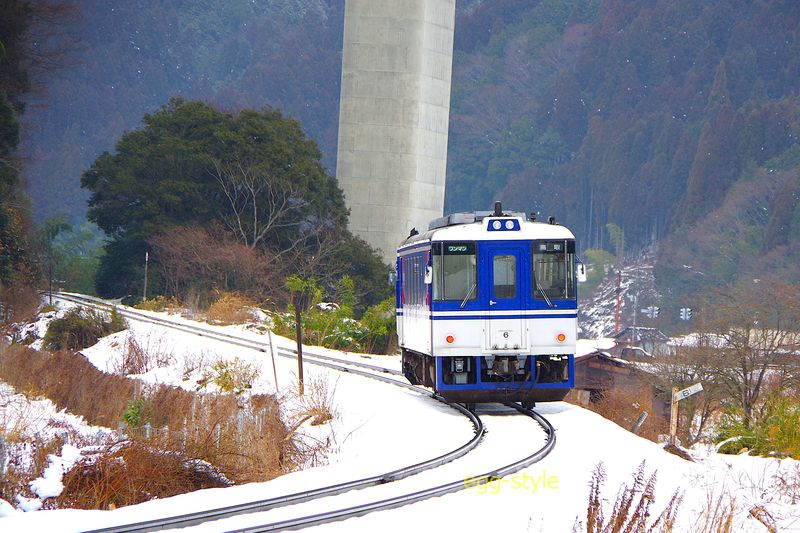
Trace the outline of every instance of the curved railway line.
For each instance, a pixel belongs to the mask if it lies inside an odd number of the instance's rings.
[[[273,498],[218,508],[210,510],[92,530],[86,533],[141,532],[196,526],[211,521],[288,506],[393,482],[438,467],[462,457],[475,448],[484,436],[485,431],[481,418],[460,405],[451,403],[428,390],[393,378],[402,372],[361,362],[340,359],[304,349],[304,362],[377,380],[413,391],[441,402],[468,417],[474,427],[474,435],[470,440],[456,449],[429,460],[374,476]],[[375,511],[391,509],[466,489],[467,485],[462,477],[455,481],[400,495],[350,507],[239,529],[244,532],[276,531],[302,528],[365,515]],[[269,344],[226,333],[218,332],[195,326],[158,318],[96,298],[67,293],[58,293],[57,298],[74,303],[104,310],[116,309],[121,316],[207,337],[238,346],[265,352],[270,348]],[[469,478],[481,485],[517,472],[544,458],[555,447],[555,431],[550,422],[540,415],[517,404],[506,405],[535,420],[546,434],[545,444],[524,458]],[[281,357],[296,358],[296,350],[275,346],[275,353]]]

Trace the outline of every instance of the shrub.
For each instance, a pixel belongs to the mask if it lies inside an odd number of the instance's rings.
[[[303,336],[304,343],[323,346],[333,349],[356,351],[362,350],[361,340],[365,337],[367,331],[359,322],[350,317],[348,311],[335,304],[318,304],[302,314]],[[294,313],[280,313],[273,316],[273,329],[277,334],[292,338],[296,335],[296,323]]]
[[[172,308],[172,309],[180,307],[180,302],[174,297],[167,298],[161,295],[159,295],[150,299],[146,299],[134,306],[135,308],[149,311],[160,312]]]
[[[202,386],[212,381],[221,391],[231,393],[240,394],[246,390],[252,388],[252,383],[258,376],[259,372],[256,367],[238,358],[231,360],[225,360],[217,361],[203,377],[201,381]]]
[[[759,414],[750,426],[744,425],[742,413],[732,408],[724,414],[717,428],[717,433],[714,440],[719,443],[729,441],[720,447],[722,453],[738,453],[745,448],[758,455],[776,455],[800,459],[800,427],[797,422],[800,417],[800,400],[795,396],[772,390],[767,396]]]
[[[646,411],[649,415],[637,434],[642,437],[657,443],[659,434],[667,433],[669,421],[655,415],[655,409],[652,402],[652,393],[647,385],[641,386],[629,386],[625,388],[613,388],[605,390],[586,406],[576,401],[572,403],[589,409],[629,431],[633,428],[641,412]]]
[[[40,309],[40,313],[45,313],[54,312],[58,310],[58,309],[57,305],[53,304],[44,304]]]
[[[12,284],[10,287],[5,285],[6,280],[0,280],[0,327],[16,322],[24,322],[32,319],[35,315],[39,305],[40,297],[34,288],[21,284]]]
[[[141,397],[129,402],[123,414],[122,419],[129,428],[140,428],[149,420],[150,416],[149,412],[150,408],[150,403],[145,398]]]
[[[362,325],[366,328],[366,333],[362,341],[364,350],[370,353],[377,353],[386,354],[390,352],[393,347],[396,347],[396,314],[394,298],[389,298],[367,309],[361,320]]]
[[[52,320],[44,337],[44,346],[51,350],[78,350],[86,348],[94,344],[102,337],[126,329],[127,325],[124,320],[114,309],[106,317],[105,313],[77,307],[68,311],[63,318]]]
[[[306,291],[310,296],[309,309],[302,314],[304,342],[334,349],[353,351],[366,351],[372,353],[387,353],[395,334],[395,314],[393,298],[389,298],[368,309],[360,321],[353,318],[354,286],[350,277],[343,277],[337,287],[337,296],[341,303],[320,303],[321,291],[313,279],[304,281],[294,276],[287,281],[287,285],[294,294],[298,291]],[[296,335],[296,321],[292,307],[289,313],[277,313],[272,318],[275,333],[292,338]]]
[[[236,324],[242,324],[253,320],[253,315],[250,309],[255,305],[250,299],[237,293],[225,292],[220,294],[216,301],[212,304],[207,313],[207,321],[223,325]]]

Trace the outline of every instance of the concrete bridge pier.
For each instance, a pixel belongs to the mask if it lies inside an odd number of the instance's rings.
[[[412,228],[424,232],[430,220],[442,216],[443,212],[449,117],[455,11],[455,0],[346,0],[337,164],[337,177],[350,211],[350,230],[380,251],[386,262],[393,265],[396,246],[406,238]]]

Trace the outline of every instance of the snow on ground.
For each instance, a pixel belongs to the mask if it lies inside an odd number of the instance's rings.
[[[607,479],[602,492],[608,516],[621,483],[631,483],[633,471],[644,461],[646,476],[656,471],[658,480],[653,515],[659,514],[677,489],[684,492],[677,530],[694,531],[708,502],[728,493],[737,499],[737,531],[766,531],[748,512],[756,506],[764,506],[784,531],[800,530],[800,461],[719,455],[703,449],[692,451],[699,462],[689,462],[664,452],[658,445],[634,435],[591,412],[560,401],[536,407],[557,429],[556,449],[542,461],[509,478],[410,506],[316,528],[325,531],[491,530],[514,531],[570,531],[576,519],[585,521],[590,477],[599,462],[603,463]],[[333,396],[337,416],[333,422],[316,428],[314,438],[328,438],[332,445],[327,465],[286,475],[272,481],[219,489],[211,489],[112,511],[63,510],[13,514],[0,520],[2,531],[42,530],[78,531],[190,512],[276,496],[381,473],[442,454],[468,441],[473,430],[465,418],[431,399],[397,387],[307,364],[305,368],[306,382],[326,383]],[[138,376],[147,383],[170,383],[194,390],[203,368],[218,360],[238,358],[260,369],[252,391],[274,393],[276,386],[268,347],[265,352],[232,346],[205,337],[129,320],[130,330],[107,337],[83,353],[100,369],[110,371],[117,369],[128,338],[163,354],[167,364]],[[488,434],[475,450],[454,463],[408,479],[306,505],[305,512],[314,512],[375,500],[484,473],[529,454],[542,445],[543,435],[534,422],[516,415],[483,414]],[[289,511],[277,509],[261,515],[249,515],[193,528],[198,531],[228,530],[283,518]],[[289,398],[296,384],[296,360],[276,356],[277,389]],[[233,333],[266,342],[264,333],[244,326],[201,326],[207,329]],[[397,358],[346,354],[346,358],[365,360],[375,365],[398,368]],[[292,348],[293,340],[274,337],[276,344]],[[178,321],[198,324],[173,315],[152,314]],[[309,350],[319,353],[327,351],[313,346]]]
[[[82,417],[76,416],[59,409],[48,399],[31,399],[22,394],[18,394],[7,384],[0,382],[0,430],[4,439],[4,446],[0,451],[0,458],[3,462],[2,472],[12,468],[26,470],[31,467],[31,457],[33,441],[46,442],[60,436],[67,442],[78,442],[89,445],[100,444],[110,438],[113,432],[108,429],[86,424]],[[60,455],[49,455],[49,465],[41,476],[31,482],[31,489],[38,496],[34,498],[19,497],[14,503],[20,511],[33,511],[41,509],[43,499],[59,496],[64,487],[61,483],[62,475],[72,467],[79,457],[79,449],[69,444],[64,444]],[[0,517],[14,513],[15,509],[10,503],[0,500]]]

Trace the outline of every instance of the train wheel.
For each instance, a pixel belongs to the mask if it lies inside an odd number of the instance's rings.
[[[403,367],[403,371],[404,375],[411,385],[418,385],[420,384],[419,380],[414,372],[412,366],[404,363]]]
[[[531,400],[526,400],[521,402],[523,408],[530,410],[532,410],[535,406],[535,402]]]
[[[473,413],[475,412],[476,408],[476,404],[474,403],[467,403],[463,404],[466,409]]]
[[[427,376],[428,380],[425,385],[434,389],[436,385],[436,367],[435,360],[429,358],[431,363],[427,365],[427,371],[428,369]]]

